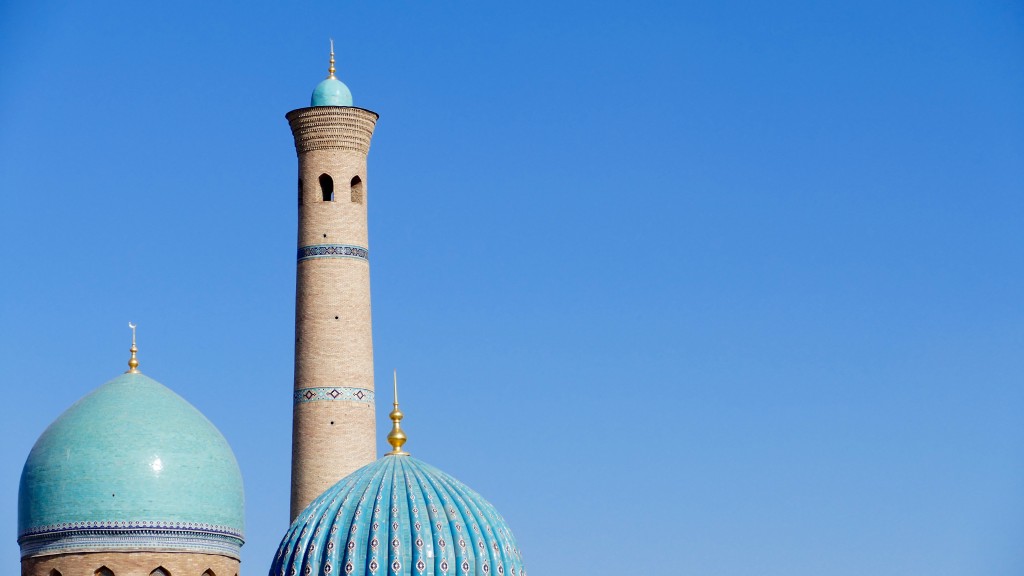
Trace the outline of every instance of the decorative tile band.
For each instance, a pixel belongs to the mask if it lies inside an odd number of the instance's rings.
[[[131,550],[158,550],[220,554],[239,559],[243,539],[241,534],[230,528],[205,524],[174,522],[169,523],[151,522],[75,522],[32,529],[21,534],[18,539],[23,557],[60,553]]]
[[[242,538],[241,532],[231,526],[204,523],[173,521],[169,522],[161,521],[77,521],[31,527],[19,533],[19,538],[43,534],[73,530],[142,529],[207,532],[222,534]]]
[[[302,388],[295,391],[293,397],[294,403],[302,403],[320,401],[349,401],[372,404],[375,396],[374,391],[368,389],[347,387],[313,387],[311,388]]]
[[[368,249],[360,246],[340,244],[319,244],[299,247],[297,251],[297,257],[300,262],[304,260],[319,258],[354,258],[363,260],[368,262]]]

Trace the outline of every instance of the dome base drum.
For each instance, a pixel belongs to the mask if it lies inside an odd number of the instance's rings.
[[[21,535],[18,540],[23,557],[57,554],[105,551],[133,551],[137,550],[175,552],[194,552],[221,555],[240,560],[240,549],[243,543],[242,535],[225,527],[198,524],[145,522],[133,523],[128,522],[94,523],[81,522],[55,527]]]

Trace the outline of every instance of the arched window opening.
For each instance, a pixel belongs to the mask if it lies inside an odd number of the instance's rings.
[[[364,201],[364,188],[362,180],[359,176],[355,176],[351,181],[351,201],[362,205]]]
[[[322,174],[319,178],[319,183],[321,188],[323,201],[334,201],[334,188],[333,179],[327,174]]]
[[[105,566],[102,566],[94,572],[94,576],[114,576],[114,573],[110,569]]]
[[[300,177],[298,180],[298,205],[301,206],[303,202],[303,181]]]
[[[207,569],[207,570],[203,572],[201,576],[216,576],[212,569]]]
[[[153,570],[150,574],[150,576],[170,576],[169,572],[161,566]]]
[[[55,569],[52,569],[49,574],[49,576],[62,576],[62,574],[59,570]]]

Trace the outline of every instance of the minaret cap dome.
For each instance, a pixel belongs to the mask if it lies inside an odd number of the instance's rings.
[[[76,402],[45,430],[30,451],[22,473],[19,494],[18,534],[23,556],[73,551],[144,548],[165,535],[167,546],[236,556],[242,543],[244,504],[242,477],[235,457],[225,438],[198,410],[173,391],[141,373],[128,372],[108,382]],[[187,539],[180,536],[182,529],[191,534]],[[125,531],[147,532],[145,536]]]
[[[281,542],[270,571],[270,576],[306,575],[313,576],[348,576],[446,574],[453,576],[526,576],[520,552],[510,529],[495,508],[478,494],[454,478],[419,460],[405,454],[389,454],[347,476],[322,494],[298,515]]]
[[[311,101],[311,106],[353,106],[353,101],[352,94],[347,86],[335,77],[332,76],[318,83],[312,94]]]

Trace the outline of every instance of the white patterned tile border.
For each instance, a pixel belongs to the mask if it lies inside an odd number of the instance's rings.
[[[368,249],[360,246],[340,244],[319,244],[299,247],[297,253],[297,258],[300,262],[308,259],[325,258],[354,258],[363,260],[368,262]]]
[[[374,391],[362,388],[344,387],[315,387],[311,388],[304,388],[296,390],[293,395],[293,399],[295,403],[300,403],[322,401],[351,401],[372,404],[375,396]]]

